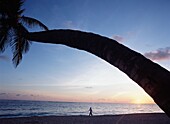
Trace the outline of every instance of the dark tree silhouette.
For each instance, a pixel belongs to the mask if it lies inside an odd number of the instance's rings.
[[[25,36],[28,32],[28,30],[23,26],[31,26],[29,27],[35,26],[37,25],[46,30],[48,30],[48,29],[44,24],[37,20],[33,18],[24,16],[22,14],[24,11],[24,9],[21,9],[21,8],[23,4],[23,0],[0,0],[0,52],[3,52],[8,45],[10,45],[12,49],[13,53],[13,62],[16,67],[20,62],[22,59],[22,54],[27,52],[29,49],[30,42],[29,40],[25,38]]]
[[[28,24],[32,26],[39,24],[38,25],[46,30],[49,30],[46,26],[37,20],[29,17],[22,16],[23,11],[21,7],[23,3],[22,0],[1,0],[0,3],[0,51],[4,51],[7,45],[11,46],[13,50],[13,61],[16,66],[18,65],[22,58],[22,53],[28,52],[29,45],[29,41],[32,41],[44,43],[61,44],[89,52],[105,60],[119,69],[125,73],[140,86],[148,93],[166,114],[170,117],[170,96],[169,98],[170,90],[170,72],[162,67],[146,58],[142,55],[126,47],[114,40],[96,34],[78,31],[72,30],[52,30],[40,32],[35,32],[29,33],[27,29],[22,24]]]
[[[170,96],[169,98],[170,90],[170,72],[159,65],[146,58],[142,55],[126,47],[114,40],[96,34],[84,32],[73,30],[49,30],[51,31],[38,32],[30,33],[27,37],[29,40],[39,42],[57,44],[61,44],[89,52],[103,59],[116,67],[122,71],[126,74],[134,81],[146,91],[154,100],[167,115],[170,116]]]

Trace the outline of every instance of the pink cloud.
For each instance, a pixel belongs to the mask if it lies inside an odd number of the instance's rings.
[[[144,56],[152,60],[159,60],[157,61],[161,60],[165,60],[170,59],[170,47],[165,47],[167,48],[160,48],[154,51],[148,52],[144,54]]]
[[[112,38],[117,41],[121,43],[124,42],[125,39],[121,36],[117,35],[113,35]]]

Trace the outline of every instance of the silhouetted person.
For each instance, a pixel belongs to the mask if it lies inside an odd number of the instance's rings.
[[[92,108],[90,106],[89,112],[89,116],[93,116],[92,112]]]

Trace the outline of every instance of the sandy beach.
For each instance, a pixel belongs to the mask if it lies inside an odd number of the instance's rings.
[[[134,114],[116,115],[110,115],[92,116],[93,117],[85,116],[54,116],[36,117],[29,117],[11,118],[1,118],[0,120],[0,124],[170,124],[170,119],[166,114],[160,113],[153,113],[149,114]]]

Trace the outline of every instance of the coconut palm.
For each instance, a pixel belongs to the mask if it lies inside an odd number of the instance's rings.
[[[24,9],[21,9],[21,8],[23,4],[23,0],[0,0],[0,51],[3,52],[8,45],[10,45],[12,49],[13,53],[13,62],[16,67],[20,62],[22,59],[22,54],[27,52],[29,50],[30,42],[29,40],[25,38],[25,37],[28,32],[28,31],[25,26],[31,26],[29,27],[35,26],[37,25],[46,30],[48,30],[48,29],[44,24],[37,20],[33,18],[24,16],[24,15],[21,14],[24,12]]]
[[[29,40],[43,43],[62,44],[71,47],[86,51],[91,53],[103,59],[119,69],[129,76],[129,77],[145,90],[154,100],[167,115],[170,116],[170,96],[169,98],[170,90],[170,72],[159,65],[146,58],[142,55],[128,48],[114,40],[96,34],[84,32],[73,30],[49,30],[51,31],[47,31],[39,32],[29,33],[28,37],[27,37]]]
[[[4,8],[3,10],[0,6],[0,17],[1,21],[0,26],[0,50],[3,51],[6,44],[11,44],[14,52],[14,59],[13,57],[14,64],[18,65],[22,57],[22,53],[28,51],[28,46],[29,42],[27,41],[32,41],[44,43],[61,44],[89,52],[103,59],[119,69],[129,76],[133,80],[147,92],[167,115],[170,116],[170,96],[169,98],[170,90],[170,72],[157,64],[146,58],[142,55],[126,47],[114,40],[96,34],[78,31],[72,30],[52,30],[39,32],[35,32],[29,33],[27,29],[23,26],[24,22],[32,25],[37,24],[47,30],[47,29],[43,24],[36,20],[30,18],[26,18],[21,15],[23,11],[19,9],[23,2],[20,0],[12,0],[15,1],[20,1],[16,4],[15,13],[9,9],[13,8],[12,7],[8,9]],[[4,3],[8,0],[2,0]],[[2,7],[1,3],[0,4]]]

